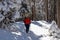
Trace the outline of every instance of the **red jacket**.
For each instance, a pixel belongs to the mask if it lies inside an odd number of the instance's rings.
[[[29,18],[25,18],[24,21],[25,24],[30,24],[31,23],[31,19]]]

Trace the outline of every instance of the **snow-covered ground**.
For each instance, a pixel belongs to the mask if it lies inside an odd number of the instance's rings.
[[[10,25],[9,26],[9,27],[5,29],[1,29],[0,27],[0,40],[60,40],[60,30],[56,24],[55,20],[54,22],[53,20],[52,23],[48,23],[45,21],[32,21],[32,22],[30,26],[30,30],[28,34],[25,32],[25,27],[23,22],[17,22]],[[2,0],[4,1],[0,2],[0,10],[1,11],[5,11],[4,12],[2,15],[1,12],[0,13],[0,22],[5,18],[4,14],[5,16],[9,10],[10,12],[12,8],[14,10],[13,15],[14,14],[12,18],[13,19],[15,20],[16,18],[20,18],[19,11],[17,10],[19,10],[21,6],[21,1],[23,0],[17,0],[19,1],[15,0]],[[41,4],[40,2],[39,4]],[[37,5],[37,4],[36,3],[36,5]],[[14,8],[15,8],[16,9],[14,9]],[[42,11],[41,10],[41,12],[42,12]],[[39,14],[39,16],[40,16],[40,15]]]
[[[19,22],[13,23],[13,24],[9,26],[9,30],[7,29],[8,30],[4,29],[0,29],[0,40],[60,40],[60,36],[59,38],[60,34],[60,30],[57,26],[55,22],[56,21],[52,21],[52,23],[51,24],[46,22],[47,21],[32,21],[31,25],[30,26],[30,30],[28,34],[25,32],[25,27],[23,22]]]

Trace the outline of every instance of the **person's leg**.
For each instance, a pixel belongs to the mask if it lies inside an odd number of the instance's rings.
[[[27,24],[25,24],[26,30],[26,34],[27,32]]]
[[[26,28],[26,33],[28,33],[30,25],[29,24],[25,24]]]
[[[29,23],[26,30],[27,34],[29,31],[29,26],[30,28]]]

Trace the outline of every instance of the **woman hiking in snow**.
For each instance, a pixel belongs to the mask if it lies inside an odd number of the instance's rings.
[[[29,31],[30,26],[31,22],[31,21],[30,17],[26,15],[24,19],[24,23],[26,28],[26,33],[30,32]]]

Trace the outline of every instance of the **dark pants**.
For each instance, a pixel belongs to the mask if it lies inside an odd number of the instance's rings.
[[[31,24],[25,24],[26,29],[26,33],[28,33],[30,25]]]

